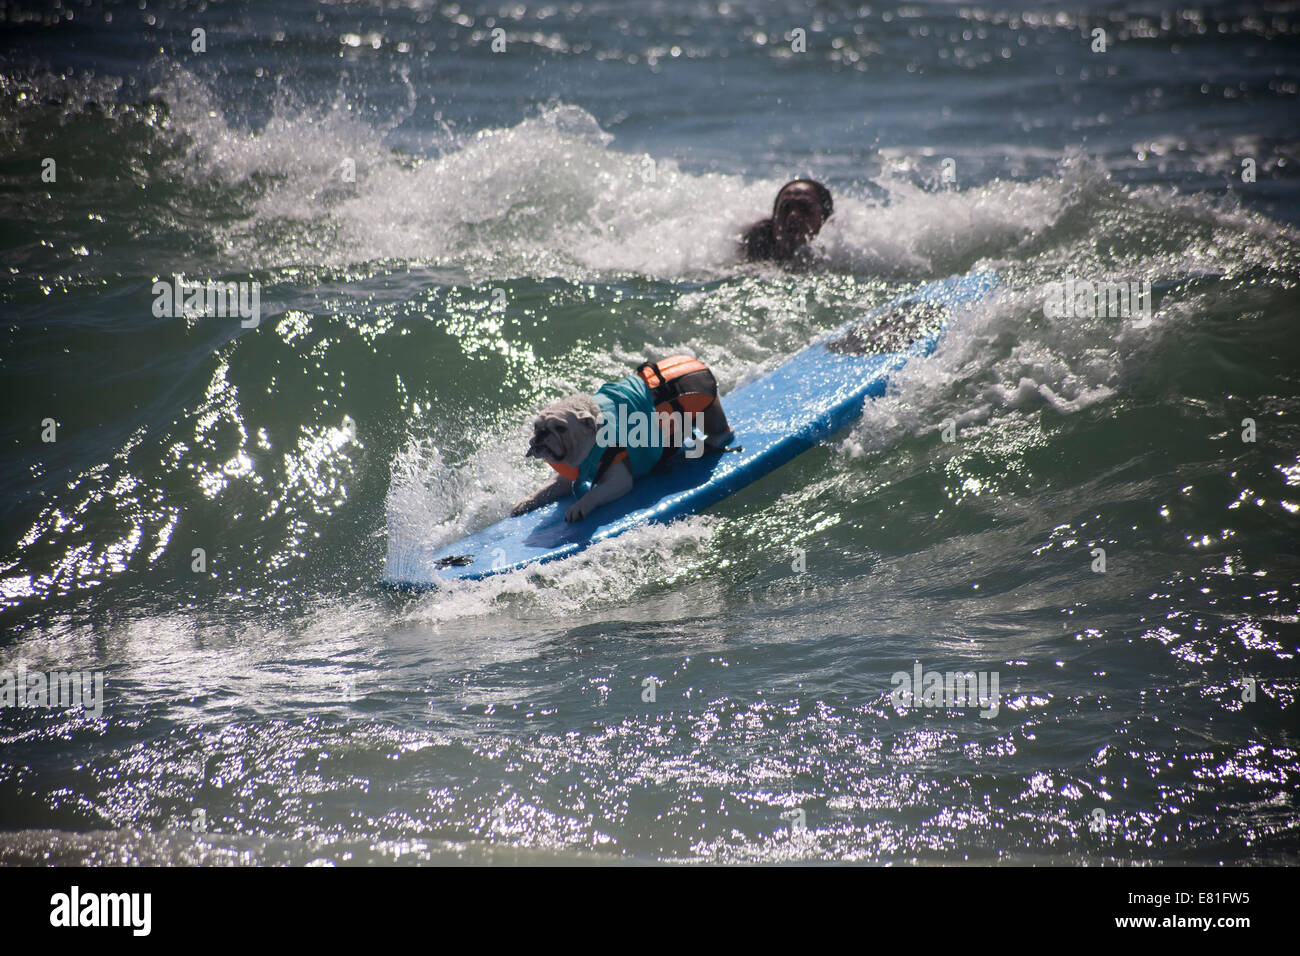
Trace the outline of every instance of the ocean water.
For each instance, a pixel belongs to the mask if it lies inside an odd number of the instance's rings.
[[[443,862],[1292,863],[1299,861],[1300,341],[1300,7],[1293,5],[1046,4],[1032,12],[975,3],[165,3],[137,0],[0,9],[0,441],[0,673],[100,672],[104,696],[79,707],[0,706],[0,864],[353,864]],[[380,586],[391,536],[440,545],[489,523],[546,477],[523,453],[534,408],[568,391],[589,390],[649,356],[690,349],[714,368],[725,392],[771,368],[819,334],[918,284],[980,267],[999,271],[1003,292],[955,321],[933,357],[909,365],[853,427],[698,517],[638,532],[544,568],[416,595]],[[836,206],[805,271],[739,262],[734,241],[789,177],[827,182]],[[155,316],[154,283],[174,277],[260,283],[260,319]],[[1049,316],[1047,285],[1070,278],[1153,284],[1151,320]],[[918,670],[996,678],[995,706],[900,706],[895,690]]]

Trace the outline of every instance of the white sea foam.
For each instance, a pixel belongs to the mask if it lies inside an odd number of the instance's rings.
[[[732,274],[739,264],[737,237],[746,226],[767,215],[783,177],[754,180],[732,174],[687,172],[670,158],[620,151],[591,114],[574,105],[552,104],[514,126],[446,136],[430,144],[430,155],[404,155],[388,147],[385,136],[394,123],[378,128],[367,123],[342,97],[328,107],[305,108],[281,99],[266,125],[254,130],[228,124],[214,97],[196,78],[177,66],[159,89],[188,145],[185,157],[175,163],[175,174],[248,191],[243,220],[220,228],[231,253],[265,268],[308,263],[340,265],[384,259],[442,263],[478,279],[496,276],[634,274],[671,278]],[[907,277],[925,275],[1028,236],[1058,215],[1065,192],[1059,183],[997,183],[965,192],[928,192],[902,180],[890,180],[884,200],[837,188],[835,210],[816,247],[834,269]],[[355,163],[356,183],[344,182],[344,162]]]
[[[1136,334],[1121,328],[1117,320],[1082,323],[1072,319],[1044,320],[1037,290],[1004,290],[972,309],[964,311],[951,325],[935,354],[922,361],[912,361],[893,377],[887,395],[867,403],[863,415],[841,447],[850,454],[860,456],[884,449],[904,436],[931,433],[951,423],[957,430],[1047,408],[1062,415],[1080,411],[1112,396],[1120,386],[1126,366],[1117,338]]]

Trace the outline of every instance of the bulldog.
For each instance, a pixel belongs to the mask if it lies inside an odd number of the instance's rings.
[[[547,406],[535,417],[532,437],[525,457],[542,459],[558,473],[552,482],[514,505],[510,513],[517,516],[570,495],[579,481],[591,482],[591,488],[565,511],[566,522],[582,521],[599,507],[620,498],[633,488],[635,480],[671,457],[697,427],[707,438],[686,453],[690,457],[723,452],[734,437],[719,399],[716,381],[710,369],[689,355],[678,355],[639,366],[636,374],[616,382],[605,383],[594,395],[570,395]]]

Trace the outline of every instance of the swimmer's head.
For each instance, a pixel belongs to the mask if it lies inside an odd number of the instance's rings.
[[[774,205],[772,219],[772,233],[779,255],[785,257],[816,236],[833,211],[833,203],[828,189],[819,182],[803,179],[788,183],[778,192]]]

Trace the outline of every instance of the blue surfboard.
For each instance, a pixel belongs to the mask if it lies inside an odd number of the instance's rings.
[[[998,283],[993,272],[977,272],[927,284],[823,336],[770,373],[722,397],[739,451],[690,457],[679,452],[667,468],[639,478],[628,495],[597,509],[583,521],[570,523],[563,517],[572,497],[520,516],[507,518],[458,541],[436,548],[390,536],[384,583],[401,587],[432,587],[458,580],[476,579],[572,556],[592,545],[649,522],[663,522],[702,511],[781,466],[857,419],[867,398],[883,395],[893,373],[913,358],[931,354],[952,315],[982,300]]]

